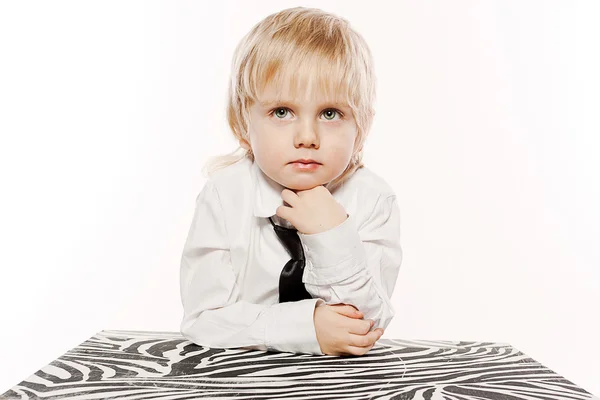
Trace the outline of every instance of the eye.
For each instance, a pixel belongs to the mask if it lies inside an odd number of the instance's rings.
[[[327,120],[333,120],[333,119],[337,114],[340,118],[342,117],[342,113],[338,110],[336,109],[327,109],[323,111],[323,114]]]
[[[324,115],[326,119],[330,121],[335,119],[336,114],[339,118],[338,119],[343,117],[343,114],[338,109],[330,108],[323,111],[321,115]],[[275,115],[279,119],[284,119],[287,114],[292,110],[286,107],[279,107],[275,108],[269,112],[269,115]]]
[[[275,114],[275,116],[279,119],[283,119],[284,116],[288,113],[289,109],[285,107],[278,107],[280,108],[273,109],[270,114]],[[283,112],[283,113],[281,112],[282,110]]]

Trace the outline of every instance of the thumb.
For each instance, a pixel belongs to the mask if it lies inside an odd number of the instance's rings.
[[[363,313],[358,310],[351,305],[341,304],[337,304],[339,305],[333,305],[333,310],[342,315],[352,318],[360,319],[364,317]]]

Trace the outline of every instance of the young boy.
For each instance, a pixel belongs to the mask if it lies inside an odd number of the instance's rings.
[[[180,332],[197,345],[228,348],[233,347],[324,355],[361,355],[369,352],[395,314],[390,301],[402,259],[400,243],[400,216],[396,197],[390,186],[361,163],[362,149],[374,115],[375,82],[370,51],[361,36],[343,19],[317,9],[298,7],[272,14],[256,25],[241,41],[234,56],[227,114],[229,125],[243,152],[219,158],[212,168],[210,177],[196,199],[196,208],[181,259],[181,292],[184,314]]]

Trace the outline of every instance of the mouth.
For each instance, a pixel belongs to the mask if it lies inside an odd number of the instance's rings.
[[[295,169],[299,171],[314,171],[321,167],[321,163],[311,159],[300,159],[295,161],[290,162],[291,166]]]
[[[293,161],[290,163],[295,164],[314,164],[321,165],[321,163],[311,159],[300,159]]]

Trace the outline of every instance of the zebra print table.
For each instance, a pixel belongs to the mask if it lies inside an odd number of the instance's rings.
[[[179,333],[124,331],[101,331],[2,395],[1,399],[186,399],[209,398],[232,399],[429,399],[465,400],[470,399],[598,399],[509,345],[501,343],[412,341],[381,339],[367,355],[340,357],[268,352],[244,349],[221,349],[198,346],[183,338]]]

